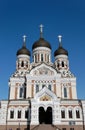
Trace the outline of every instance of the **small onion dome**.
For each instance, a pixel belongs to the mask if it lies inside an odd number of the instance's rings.
[[[59,48],[54,52],[54,56],[61,55],[67,55],[68,57],[68,51],[66,50],[61,46],[59,46]]]
[[[49,42],[44,39],[45,38],[40,37],[39,40],[35,41],[35,42],[32,47],[32,50],[38,47],[46,47],[50,49],[51,49],[51,46]]]
[[[58,49],[54,52],[54,56],[61,55],[67,55],[68,57],[68,51],[63,48],[62,45],[62,36],[60,34],[58,37],[59,41],[59,45]]]
[[[29,55],[30,57],[30,51],[25,47],[27,46],[23,45],[22,48],[17,51],[17,56],[20,55]]]

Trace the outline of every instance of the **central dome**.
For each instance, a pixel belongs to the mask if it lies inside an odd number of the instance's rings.
[[[32,47],[32,50],[38,47],[46,47],[50,49],[51,49],[51,47],[50,43],[43,38],[40,37],[39,40],[35,41]]]

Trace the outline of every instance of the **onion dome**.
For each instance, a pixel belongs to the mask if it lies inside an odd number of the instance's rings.
[[[39,40],[38,40],[33,44],[32,49],[34,49],[38,47],[46,47],[50,49],[51,49],[51,46],[48,41],[47,41],[43,38],[40,37]]]
[[[62,36],[58,36],[59,40],[59,45],[58,49],[54,52],[54,56],[61,55],[67,55],[68,57],[68,51],[63,48],[61,42],[61,40]]]
[[[23,44],[22,48],[18,50],[16,55],[18,56],[19,55],[26,55],[30,56],[30,52],[26,47],[26,36],[23,36]]]
[[[46,47],[50,49],[51,49],[51,47],[50,43],[43,38],[43,25],[41,23],[40,28],[40,36],[39,40],[35,41],[32,47],[32,50],[38,47]]]

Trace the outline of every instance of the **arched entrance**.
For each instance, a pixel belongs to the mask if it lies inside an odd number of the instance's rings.
[[[45,111],[43,107],[40,107],[39,110],[39,122],[40,124],[45,123]]]
[[[46,111],[45,111],[43,107],[40,107],[39,110],[39,123],[41,124],[45,123],[43,124],[52,124],[52,108],[50,107],[48,107]]]

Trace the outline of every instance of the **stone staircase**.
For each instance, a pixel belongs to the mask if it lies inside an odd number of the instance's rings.
[[[50,124],[41,124],[39,125],[38,125],[31,129],[32,130],[57,130],[57,127]]]

